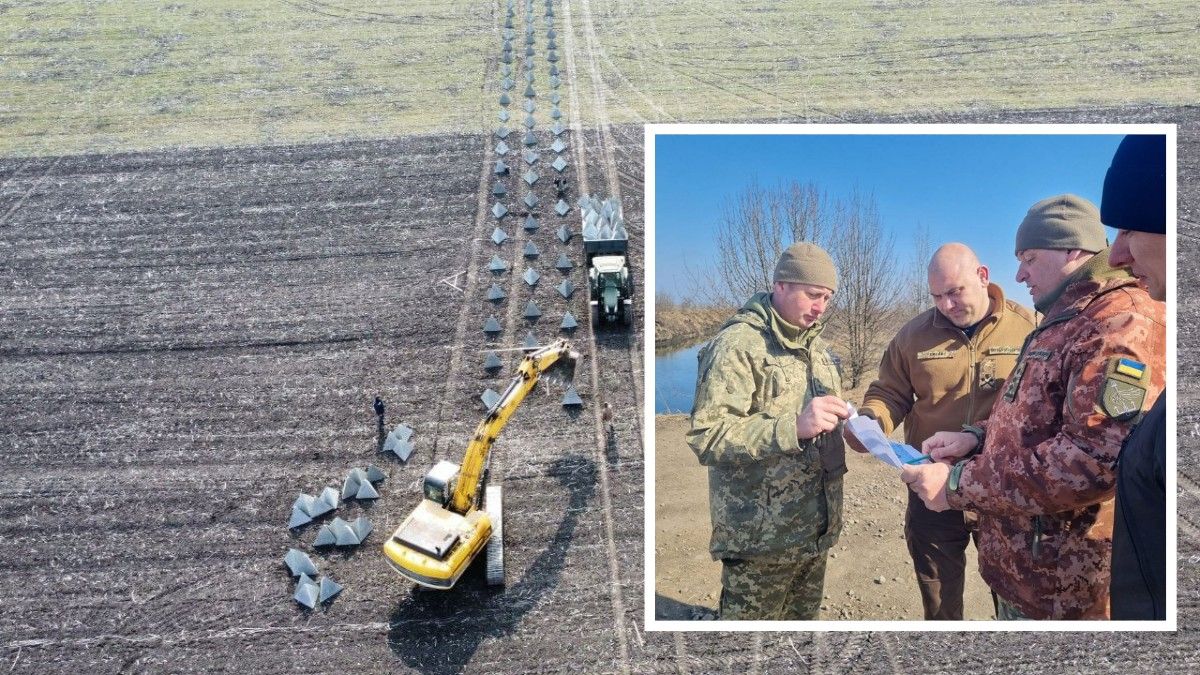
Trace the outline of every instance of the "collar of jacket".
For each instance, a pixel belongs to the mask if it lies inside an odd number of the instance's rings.
[[[982,328],[982,323],[993,321],[999,321],[1007,311],[1006,298],[1002,290],[997,284],[989,282],[987,293],[991,304],[988,312],[979,322]],[[933,310],[934,314],[932,323],[936,327],[962,331],[963,329],[957,326],[934,307]]]
[[[1036,303],[1035,308],[1049,320],[1068,313],[1074,314],[1081,310],[1096,296],[1112,289],[1138,283],[1126,268],[1113,268],[1108,263],[1109,248],[1104,248],[1062,282],[1060,286]]]
[[[814,339],[822,332],[824,324],[820,321],[807,329],[787,323],[775,310],[771,301],[771,293],[761,292],[751,297],[743,306],[723,327],[738,323],[745,323],[758,329],[768,331],[782,347],[794,351],[808,351]]]

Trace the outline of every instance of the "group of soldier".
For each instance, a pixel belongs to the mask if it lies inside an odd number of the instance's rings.
[[[1016,230],[1017,281],[1027,285],[1037,314],[1004,296],[974,252],[958,242],[941,245],[928,264],[928,281],[934,307],[907,322],[889,343],[857,414],[873,418],[888,435],[903,423],[905,442],[929,457],[900,471],[909,493],[904,532],[927,619],[962,620],[967,545],[975,539],[981,576],[991,590],[997,619],[1164,619],[1165,611],[1166,154],[1164,137],[1133,135],[1123,138],[1106,174],[1100,208],[1075,195],[1054,196],[1034,204]],[[710,474],[711,556],[722,563],[720,619],[807,620],[819,617],[827,554],[841,531],[845,445],[867,451],[844,423],[855,412],[843,398],[839,369],[819,333],[839,280],[831,256],[813,243],[798,242],[783,252],[775,268],[772,290],[752,296],[700,353],[697,386],[688,442]],[[1119,232],[1110,247],[1105,223]]]

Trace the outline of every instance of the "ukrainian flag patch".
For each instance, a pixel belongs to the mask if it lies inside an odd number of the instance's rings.
[[[1145,364],[1139,362],[1128,358],[1120,358],[1117,362],[1115,370],[1116,372],[1141,381],[1146,369]]]

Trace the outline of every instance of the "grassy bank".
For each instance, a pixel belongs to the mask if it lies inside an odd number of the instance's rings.
[[[711,338],[721,326],[736,310],[729,308],[711,308],[683,307],[667,305],[655,305],[655,351],[667,351],[682,348]]]

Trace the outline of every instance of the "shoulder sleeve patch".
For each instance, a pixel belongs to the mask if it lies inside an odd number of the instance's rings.
[[[1101,410],[1110,417],[1119,421],[1128,421],[1140,413],[1144,404],[1150,377],[1149,371],[1145,364],[1125,357],[1112,357],[1106,367],[1106,376],[1100,399]]]

